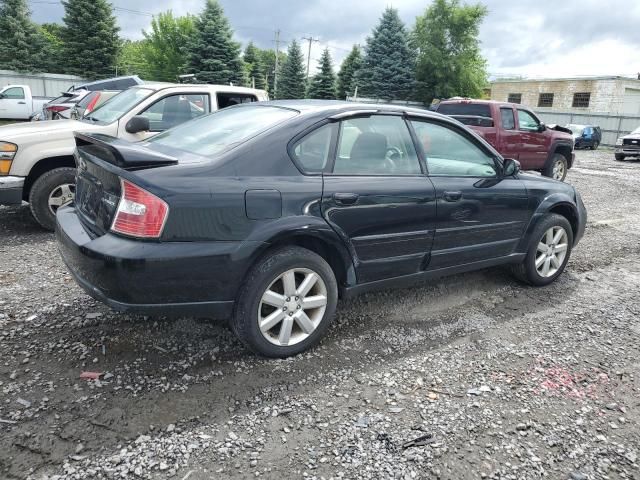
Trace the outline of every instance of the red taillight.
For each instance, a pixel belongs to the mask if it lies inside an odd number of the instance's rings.
[[[85,114],[92,112],[94,108],[100,97],[99,93],[98,95],[95,95],[94,97],[87,106],[85,110]]]
[[[111,231],[127,235],[142,238],[159,238],[161,234],[168,215],[169,207],[164,201],[154,195],[126,180],[120,178],[121,184],[122,196],[119,202],[116,214],[111,227]]]
[[[46,109],[52,112],[61,112],[69,109],[71,107],[59,105],[54,105],[46,107]]]

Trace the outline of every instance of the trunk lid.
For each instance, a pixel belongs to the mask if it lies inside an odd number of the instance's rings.
[[[99,134],[91,135],[76,133],[76,157],[77,171],[75,201],[76,211],[85,225],[94,235],[99,236],[108,232],[115,216],[122,193],[121,188],[121,177],[135,182],[135,175],[129,172],[178,164],[176,159],[129,142]]]

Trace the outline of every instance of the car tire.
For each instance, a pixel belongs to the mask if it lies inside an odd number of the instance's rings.
[[[36,180],[31,188],[29,196],[30,209],[34,218],[43,228],[53,231],[56,224],[55,213],[59,207],[68,203],[73,200],[73,194],[75,190],[75,181],[76,169],[69,167],[62,167],[48,171],[43,174]],[[50,201],[58,203],[60,205],[50,205]]]
[[[599,142],[597,141],[590,147],[592,151],[593,150],[597,150],[599,146]]]
[[[535,286],[545,286],[555,281],[563,272],[570,257],[573,244],[573,232],[569,221],[563,216],[556,214],[547,214],[536,226],[531,236],[531,240],[524,262],[512,266],[512,271],[515,277],[525,283]],[[552,232],[553,240],[557,239],[556,246],[551,250],[543,250],[543,248],[552,246],[553,242],[549,242],[548,232]],[[564,247],[562,250],[557,247]],[[548,265],[549,269],[545,271]]]
[[[620,161],[624,161],[625,159],[625,155],[621,154],[615,154],[615,160]]]
[[[252,267],[240,289],[230,324],[233,331],[242,342],[257,354],[272,358],[284,358],[298,354],[316,345],[325,333],[334,316],[338,297],[338,288],[334,273],[329,265],[322,257],[307,249],[291,246],[271,252],[260,260]],[[309,285],[314,277],[315,282],[306,293],[305,282]],[[304,309],[305,299],[309,307]]]
[[[566,158],[561,154],[555,153],[552,158],[548,165],[542,170],[542,175],[551,178],[561,181],[564,181],[566,177],[568,169],[568,163]]]

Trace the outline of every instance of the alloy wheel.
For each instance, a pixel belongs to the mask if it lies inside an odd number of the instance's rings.
[[[322,321],[327,307],[328,298],[326,285],[320,275],[310,269],[302,268],[293,268],[279,275],[269,286],[263,294],[258,309],[258,322],[260,331],[265,339],[274,345],[283,346],[292,346],[305,340],[316,330]]]
[[[536,255],[535,266],[538,273],[541,277],[547,278],[556,274],[563,264],[567,254],[568,246],[568,238],[567,233],[563,227],[555,226],[547,230],[541,239],[538,245]]]
[[[53,189],[50,194],[48,199],[48,203],[50,211],[55,216],[57,209],[70,203],[73,201],[75,194],[75,184],[62,184]]]
[[[554,163],[553,170],[553,176],[552,178],[556,180],[561,180],[564,178],[565,174],[565,166],[564,162],[558,160]]]

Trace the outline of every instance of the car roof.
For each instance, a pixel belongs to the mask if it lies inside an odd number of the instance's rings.
[[[228,93],[228,92],[235,93],[253,93],[260,92],[265,93],[265,90],[254,89],[246,87],[210,84],[186,84],[163,82],[154,82],[152,83],[147,83],[130,87],[131,88],[145,88],[157,91],[170,88],[195,89],[219,90]]]
[[[401,113],[405,112],[438,117],[442,116],[429,110],[398,104],[378,104],[353,102],[334,100],[271,100],[273,101],[261,102],[261,105],[267,105],[297,110],[304,114],[313,113],[330,112],[334,114],[352,111],[363,111],[396,112]],[[243,104],[244,107],[252,104]]]
[[[529,110],[530,108],[524,105],[510,102],[505,102],[494,100],[479,99],[461,98],[451,98],[453,99],[442,100],[436,105],[451,104],[483,104],[490,105],[492,104],[500,106],[510,107],[521,108]]]

